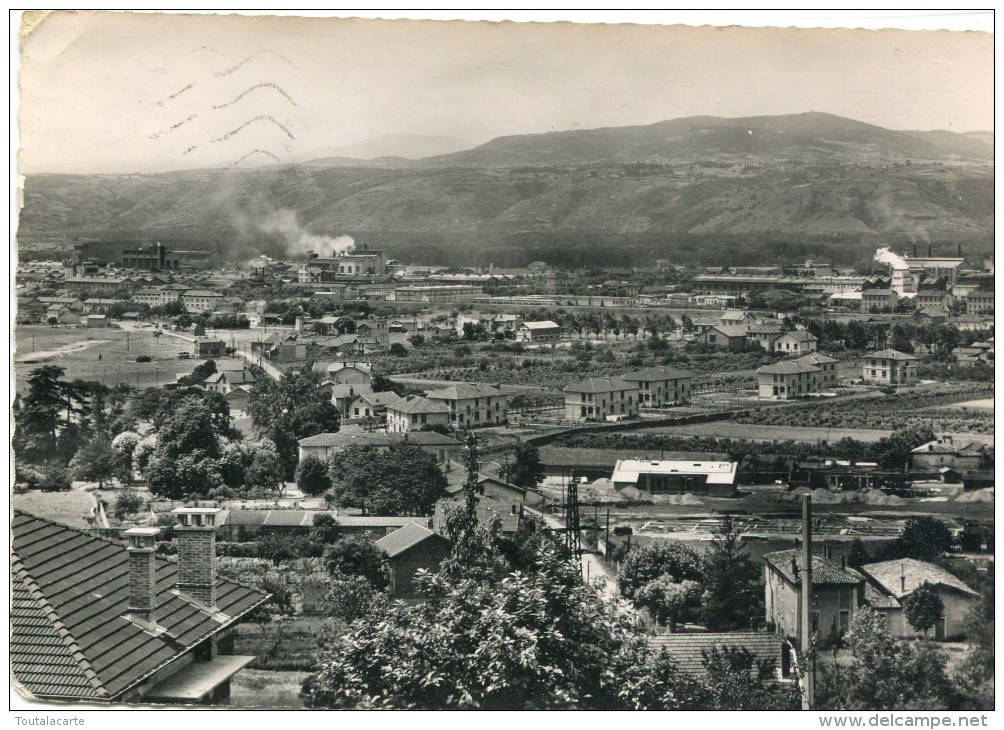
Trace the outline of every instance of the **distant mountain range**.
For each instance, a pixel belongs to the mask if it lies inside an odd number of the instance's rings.
[[[811,112],[795,115],[740,118],[690,117],[643,126],[607,128],[500,137],[472,149],[423,160],[425,166],[534,165],[610,161],[652,161],[665,162],[720,154],[787,156],[811,159],[850,155],[883,156],[939,160],[953,157],[991,161],[993,152],[992,133],[988,141],[982,134],[964,135],[941,131],[923,132],[894,131],[829,114]]]
[[[259,252],[280,253],[298,244],[297,237],[347,234],[405,260],[465,264],[520,265],[539,258],[569,265],[596,263],[643,264],[655,258],[711,264],[752,263],[815,252],[847,263],[862,259],[875,244],[901,246],[920,240],[947,247],[965,243],[968,251],[992,250],[994,202],[993,133],[912,132],[894,131],[827,114],[807,114],[736,119],[695,117],[639,126],[502,137],[466,150],[462,140],[399,134],[325,152],[303,163],[244,170],[197,170],[148,175],[38,175],[27,178],[19,235],[21,243],[52,236],[91,237],[107,241],[111,256],[124,241],[162,240],[209,248],[228,258],[243,258]],[[278,232],[266,220],[277,211],[293,211],[303,230]]]
[[[316,164],[334,159],[347,162],[354,161],[367,161],[388,158],[404,161],[449,154],[469,149],[475,145],[467,141],[456,137],[433,136],[403,133],[375,137],[350,145],[313,151],[302,156],[304,160]]]

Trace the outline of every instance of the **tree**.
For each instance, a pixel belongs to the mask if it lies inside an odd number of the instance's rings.
[[[389,354],[398,357],[408,357],[408,350],[400,343],[394,343],[390,345]]]
[[[115,459],[116,455],[112,448],[110,441],[102,435],[97,435],[83,445],[76,453],[70,463],[70,469],[77,480],[86,481],[97,481],[100,489],[113,475],[115,470]]]
[[[407,337],[409,342],[413,347],[418,348],[422,347],[425,343],[425,336],[420,334],[413,334]]]
[[[217,372],[217,367],[214,360],[210,359],[195,367],[191,374],[178,379],[179,386],[202,386],[206,379]]]
[[[27,378],[28,392],[16,402],[14,411],[15,427],[13,446],[18,458],[30,463],[44,462],[52,458],[56,453],[56,442],[60,410],[67,405],[64,385],[59,379],[66,373],[62,367],[48,365],[32,370]]]
[[[690,582],[696,587],[703,579],[700,557],[691,549],[673,541],[664,541],[631,550],[623,561],[618,577],[620,592],[638,607],[649,609],[658,622],[674,622],[697,620],[700,612],[700,593],[675,590],[671,592],[668,583],[679,584]]]
[[[966,703],[974,709],[993,709],[995,702],[994,692],[995,676],[995,599],[994,564],[989,563],[986,575],[982,575],[979,587],[981,592],[979,600],[970,610],[965,622],[965,631],[968,650],[959,668],[957,677],[962,690],[966,696]]]
[[[169,499],[180,499],[190,495],[204,496],[222,484],[217,461],[221,455],[221,445],[217,430],[210,413],[202,400],[195,396],[182,400],[174,414],[161,423],[157,436],[157,446],[150,458],[144,473],[154,494]]]
[[[262,371],[256,372],[257,382],[248,399],[247,412],[251,418],[255,434],[274,443],[282,466],[282,479],[294,478],[298,452],[298,440],[322,433],[338,432],[341,417],[330,399],[318,387],[323,376],[306,368],[299,372],[285,371],[279,381],[275,381]]]
[[[419,577],[430,600],[416,606],[390,605],[383,611],[359,618],[348,633],[333,644],[317,672],[304,684],[303,695],[309,707],[369,707],[425,709],[476,708],[490,710],[562,708],[612,709],[632,707],[624,686],[651,685],[638,679],[650,661],[643,641],[633,633],[629,619],[601,599],[593,588],[582,584],[580,572],[553,552],[544,551],[533,573],[510,573],[493,582],[470,577],[449,582],[441,575]],[[665,689],[657,697],[669,704],[674,694]]]
[[[696,326],[692,318],[685,314],[682,314],[680,318],[681,329],[684,334],[693,334],[696,330]]]
[[[317,496],[322,494],[332,487],[329,477],[327,464],[313,454],[308,454],[298,463],[295,475],[297,485],[303,493],[312,496]]]
[[[113,467],[115,476],[123,483],[132,483],[134,471],[133,454],[141,438],[137,433],[130,431],[122,431],[111,442],[111,446],[115,454]]]
[[[902,532],[891,548],[897,558],[913,558],[924,561],[931,561],[950,550],[954,543],[954,538],[945,523],[936,518],[930,517],[908,518]]]
[[[114,506],[114,515],[121,522],[131,515],[138,513],[143,507],[144,501],[137,491],[133,489],[124,489],[116,495]]]
[[[911,626],[915,629],[922,632],[926,635],[928,631],[944,618],[944,604],[936,589],[925,580],[921,585],[914,590],[904,601],[904,614]]]
[[[706,673],[696,693],[701,709],[720,710],[782,710],[787,711],[801,709],[801,694],[797,683],[779,683],[772,681],[777,667],[774,661],[757,659],[754,654],[744,648],[734,649],[713,647],[703,653],[703,665]]]
[[[517,486],[529,489],[536,488],[546,476],[546,472],[541,462],[539,449],[533,444],[517,441],[514,447],[514,461],[506,473],[506,481]]]
[[[836,664],[822,670],[822,680],[817,682],[817,710],[880,710],[913,709],[927,710],[944,709],[950,692],[950,687],[945,671],[945,658],[928,642],[912,643],[899,641],[888,633],[884,616],[866,604],[857,610],[846,638],[852,657],[850,665]]]
[[[248,489],[270,493],[283,490],[283,467],[273,443],[264,438],[254,444],[252,459],[246,470],[245,478]]]
[[[468,341],[472,341],[485,339],[487,336],[487,330],[484,324],[472,322],[465,322],[462,327],[463,338]]]
[[[935,436],[930,426],[907,427],[895,430],[887,437],[883,437],[874,446],[872,450],[876,461],[883,469],[904,469],[909,462],[910,452],[916,447],[933,440]]]
[[[438,499],[444,496],[447,482],[434,456],[415,444],[398,443],[383,451],[372,446],[350,446],[335,454],[329,464],[329,474],[336,499],[339,505],[363,508],[367,512],[379,515],[410,514],[429,514]]]
[[[387,593],[374,587],[368,579],[361,575],[343,574],[336,571],[329,581],[325,601],[332,616],[348,623],[375,615],[381,615],[390,600]]]
[[[755,628],[763,615],[763,589],[758,568],[753,562],[730,518],[726,518],[715,531],[711,544],[704,557],[704,579],[701,600],[703,620],[709,631],[733,631]]]
[[[358,536],[347,536],[339,539],[324,549],[324,562],[330,575],[339,574],[345,576],[362,576],[376,589],[381,590],[389,584],[386,555],[369,540]]]

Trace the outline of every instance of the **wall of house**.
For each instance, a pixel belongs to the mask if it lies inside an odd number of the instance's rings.
[[[931,638],[937,637],[949,640],[958,640],[964,636],[966,615],[978,599],[977,598],[943,586],[936,586],[937,591],[945,607],[944,616],[944,636],[939,636],[934,628],[929,630],[927,636]],[[909,623],[902,609],[887,611],[890,634],[903,638],[923,637],[923,633],[914,629]]]
[[[394,598],[418,598],[422,596],[413,580],[415,574],[419,569],[434,570],[438,567],[440,562],[449,555],[449,546],[446,540],[430,537],[403,553],[390,560],[391,584],[391,593]]]
[[[766,620],[775,624],[780,635],[801,641],[800,621],[801,603],[800,587],[790,582],[779,573],[767,566],[765,570],[765,588]],[[853,585],[816,585],[813,589],[813,601],[814,624],[821,638],[829,637],[834,626],[840,631],[849,627],[859,602],[858,587]]]

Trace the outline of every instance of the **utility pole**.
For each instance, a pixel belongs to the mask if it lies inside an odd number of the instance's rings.
[[[801,639],[800,646],[804,676],[803,710],[812,710],[814,703],[814,661],[810,658],[812,639],[812,571],[811,522],[812,513],[811,495],[806,494],[802,496],[802,564],[801,587]]]

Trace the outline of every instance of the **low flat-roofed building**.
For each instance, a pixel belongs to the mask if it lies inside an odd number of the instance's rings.
[[[658,461],[630,459],[617,461],[611,479],[615,488],[619,490],[630,487],[652,494],[683,493],[706,494],[710,496],[734,496],[738,463],[724,461]]]

